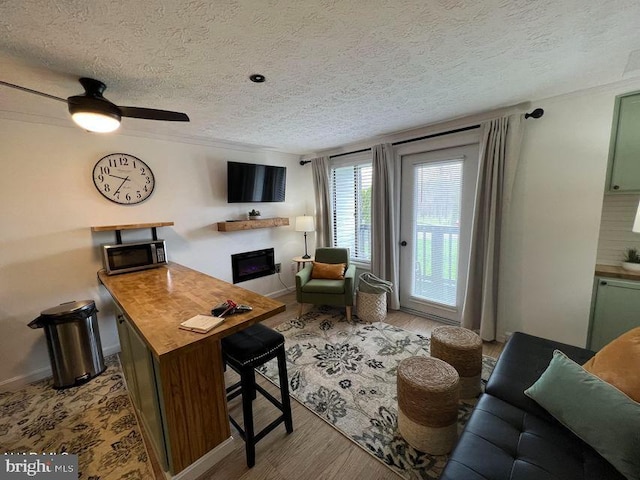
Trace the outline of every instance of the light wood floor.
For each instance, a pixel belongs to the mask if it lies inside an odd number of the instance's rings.
[[[294,432],[288,436],[282,424],[256,445],[256,465],[250,470],[246,465],[244,443],[232,427],[232,435],[237,439],[234,451],[201,478],[208,480],[276,480],[323,479],[327,480],[384,479],[398,480],[398,476],[384,465],[312,413],[292,398]],[[402,312],[390,312],[385,322],[416,333],[430,335],[431,329],[442,324]],[[278,411],[259,394],[254,404],[256,431],[267,425],[278,415]],[[296,316],[298,307],[293,292],[277,298],[288,306],[286,311],[262,323],[274,327]],[[484,343],[483,354],[497,357],[503,349],[503,343]],[[242,424],[241,401],[238,397],[229,404],[230,413]],[[260,384],[279,398],[278,389],[257,374]],[[230,382],[234,380],[233,373],[228,373]]]

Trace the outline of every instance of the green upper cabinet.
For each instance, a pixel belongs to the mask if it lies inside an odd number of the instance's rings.
[[[640,192],[640,92],[633,92],[616,97],[614,112],[609,158],[607,185],[608,191],[614,193],[621,193]]]

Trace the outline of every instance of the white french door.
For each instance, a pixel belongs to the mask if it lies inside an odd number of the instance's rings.
[[[402,175],[400,277],[400,302],[402,308],[449,322],[459,322],[465,291],[469,260],[472,215],[477,181],[479,148],[477,144],[406,155],[402,155]]]

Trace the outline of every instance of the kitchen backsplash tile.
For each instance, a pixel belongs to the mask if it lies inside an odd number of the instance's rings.
[[[631,230],[640,199],[640,195],[619,195],[605,194],[604,198],[597,255],[597,263],[607,265],[620,265],[626,248],[636,247],[640,249],[640,233],[633,233]]]

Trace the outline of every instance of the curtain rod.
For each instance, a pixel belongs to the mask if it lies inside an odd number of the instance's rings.
[[[451,134],[458,133],[475,129],[480,128],[481,124],[476,124],[469,126],[460,128],[437,133],[392,143],[393,146],[399,145],[422,140],[429,139]],[[536,119],[542,117],[544,113],[543,108],[537,108],[530,113],[524,115],[525,119],[532,118]],[[343,156],[366,152],[371,150],[371,147],[354,151],[341,153],[329,156],[329,158],[335,158]],[[311,160],[300,160],[300,165],[306,165],[307,163],[311,163]]]

